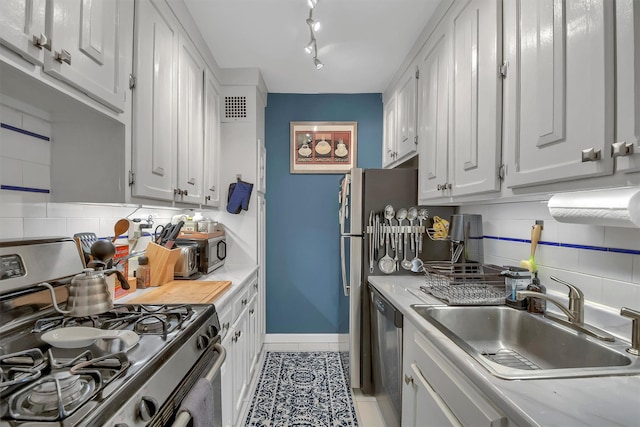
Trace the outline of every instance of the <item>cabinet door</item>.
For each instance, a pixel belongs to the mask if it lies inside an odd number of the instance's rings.
[[[233,425],[236,425],[238,417],[242,410],[243,400],[248,386],[249,354],[247,350],[248,322],[248,311],[246,308],[237,319],[234,327],[235,331],[232,338],[235,358],[233,376],[234,383],[233,390],[234,405],[233,410]]]
[[[502,82],[497,71],[501,62],[502,52],[501,30],[502,26],[501,1],[496,0],[471,0],[460,5],[451,16],[451,38],[453,58],[451,97],[450,133],[449,178],[452,185],[451,195],[456,196],[495,191],[500,190],[500,181],[497,173],[501,157],[501,88]]]
[[[203,103],[204,83],[204,61],[186,35],[181,33],[179,37],[179,53],[178,96],[179,100],[178,115],[178,179],[177,183],[178,189],[182,192],[179,196],[182,202],[198,204],[202,202],[203,198],[204,131],[203,120],[204,107]]]
[[[136,2],[136,50],[134,70],[137,82],[133,94],[133,165],[135,176],[132,192],[134,196],[173,201],[176,176],[177,121],[176,116],[177,98],[177,50],[178,42],[177,23],[172,19],[171,12],[165,4],[146,0]]]
[[[219,206],[220,202],[220,190],[219,186],[220,168],[220,122],[219,93],[217,89],[217,84],[212,73],[208,69],[205,74],[205,102],[204,123],[205,127],[204,140],[204,197],[203,204],[207,206]]]
[[[640,171],[640,2],[632,0],[619,0],[615,2],[616,12],[616,80],[616,121],[615,156],[619,155],[616,166],[618,170],[630,172]]]
[[[396,145],[396,98],[394,96],[385,102],[383,109],[384,119],[383,123],[384,131],[382,161],[382,166],[387,167],[392,163],[393,163],[397,154],[395,149]]]
[[[128,84],[123,67],[126,48],[123,42],[131,32],[132,2],[123,0],[53,0],[53,10],[50,16],[52,53],[44,56],[44,72],[69,84],[117,112],[123,112]]]
[[[398,119],[396,145],[396,155],[394,160],[402,160],[410,157],[410,154],[416,153],[417,149],[416,130],[416,118],[417,71],[412,67],[406,74],[401,82],[398,92],[397,119]]]
[[[258,319],[259,325],[258,332],[259,336],[258,347],[258,352],[260,351],[266,330],[266,298],[265,300],[266,288],[266,200],[264,196],[260,194],[258,198],[258,220],[257,235],[258,233],[257,256],[258,264],[257,291],[259,300],[258,305]]]
[[[221,389],[225,391],[221,394],[222,416],[222,422],[224,427],[232,427],[235,425],[234,416],[234,406],[235,400],[233,394],[228,391],[234,390],[234,375],[237,356],[235,343],[232,339],[236,330],[229,328],[226,335],[220,344],[227,350],[227,355],[220,372],[221,378]]]
[[[613,161],[610,155],[614,126],[613,2],[596,0],[572,1],[548,0],[505,2],[505,50],[509,66],[506,82],[505,108],[507,121],[505,134],[508,141],[507,179],[509,188],[611,174],[613,170]],[[585,161],[589,153],[600,155],[600,160]]]
[[[257,150],[258,154],[257,161],[257,180],[258,184],[256,190],[262,193],[266,193],[266,148],[264,144],[261,139],[257,139]]]
[[[45,28],[46,0],[2,0],[0,3],[0,43],[19,54],[28,61],[34,64],[42,65],[44,61],[44,52],[43,47],[38,45],[40,43],[50,47],[50,35]]]
[[[420,203],[443,196],[442,185],[446,183],[448,178],[448,155],[449,133],[448,123],[449,103],[450,59],[445,28],[438,28],[433,34],[425,49],[425,53],[420,63],[418,122],[419,146],[419,166],[418,197]]]
[[[210,70],[205,71],[204,94],[204,168],[204,199],[203,204],[207,206],[220,206],[220,97],[215,80]]]

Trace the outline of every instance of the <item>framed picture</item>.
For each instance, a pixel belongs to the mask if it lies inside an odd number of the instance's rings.
[[[312,173],[341,174],[347,172],[352,168],[356,167],[357,151],[357,122],[290,122],[290,173]]]

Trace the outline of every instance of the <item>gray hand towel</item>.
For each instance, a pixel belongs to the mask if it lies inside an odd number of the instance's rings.
[[[186,411],[191,415],[193,422],[193,427],[208,427],[211,421],[214,417],[214,407],[213,388],[211,382],[204,378],[197,381],[193,388],[184,399],[181,405],[179,412]]]

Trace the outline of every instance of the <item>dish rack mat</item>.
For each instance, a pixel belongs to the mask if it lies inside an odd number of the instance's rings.
[[[444,262],[437,263],[425,263],[424,268],[426,279],[426,285],[420,287],[421,290],[445,302],[449,305],[501,305],[505,303],[506,292],[503,278],[499,273],[505,269],[498,266],[473,263],[465,263],[455,264]]]

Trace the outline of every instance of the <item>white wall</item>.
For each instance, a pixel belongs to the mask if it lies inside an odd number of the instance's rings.
[[[584,292],[586,301],[605,306],[618,313],[623,305],[640,311],[640,229],[622,228],[560,223],[551,218],[545,202],[520,202],[484,205],[471,205],[460,207],[460,213],[477,213],[483,216],[485,262],[500,265],[519,265],[520,259],[528,259],[530,254],[530,232],[535,220],[544,220],[544,226],[535,259],[539,269],[542,282],[548,289],[567,295],[567,288],[548,279],[552,275],[576,285]],[[507,240],[506,239],[528,240],[527,242]]]

